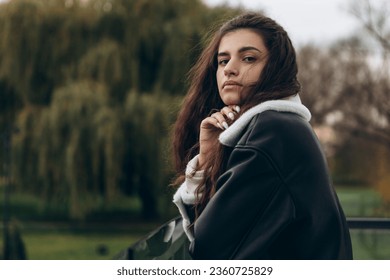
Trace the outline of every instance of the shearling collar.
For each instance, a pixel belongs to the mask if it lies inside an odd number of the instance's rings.
[[[281,112],[286,112],[295,113],[301,116],[309,122],[311,118],[311,113],[301,102],[299,95],[297,95],[283,99],[266,101],[260,104],[253,107],[247,111],[228,128],[220,134],[219,139],[220,143],[230,147],[234,147],[237,143],[244,129],[254,116],[265,111],[271,110]]]

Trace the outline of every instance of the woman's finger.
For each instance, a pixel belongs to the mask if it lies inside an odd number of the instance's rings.
[[[223,128],[226,129],[229,127],[228,124],[228,123],[224,115],[220,112],[216,112],[211,115],[211,117],[217,120],[220,125],[222,125]]]
[[[236,117],[236,112],[230,107],[226,106],[221,109],[221,113],[225,116],[227,117],[232,121],[234,121]]]
[[[208,129],[210,129],[210,126],[212,126],[220,129],[223,130],[225,129],[221,123],[220,123],[216,117],[212,116],[211,116],[209,117],[208,117],[202,121],[201,128]]]

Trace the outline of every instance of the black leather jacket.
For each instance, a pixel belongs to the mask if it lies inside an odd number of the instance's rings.
[[[352,246],[346,220],[330,180],[326,162],[318,141],[309,123],[296,113],[266,111],[253,117],[240,136],[230,155],[225,173],[219,178],[217,185],[218,190],[194,224],[194,239],[190,245],[190,254],[195,259],[352,259]]]

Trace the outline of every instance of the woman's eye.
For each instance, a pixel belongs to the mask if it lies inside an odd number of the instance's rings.
[[[227,59],[223,59],[219,60],[218,64],[221,65],[226,65],[227,64],[229,60]]]
[[[256,61],[256,58],[254,57],[245,57],[243,60],[246,62],[252,62]]]

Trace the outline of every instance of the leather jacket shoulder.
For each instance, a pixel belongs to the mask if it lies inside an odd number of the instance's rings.
[[[330,180],[326,162],[319,143],[309,123],[298,114],[272,111],[266,111],[254,116],[238,137],[229,157],[226,169],[217,182],[217,191],[194,224],[194,239],[190,245],[190,253],[194,259],[352,259],[352,248],[346,220]]]

